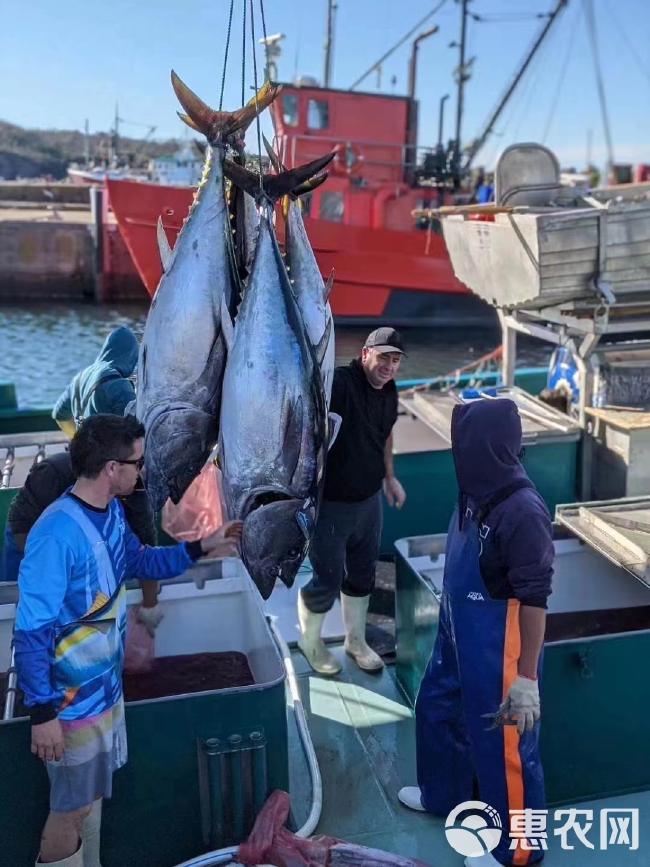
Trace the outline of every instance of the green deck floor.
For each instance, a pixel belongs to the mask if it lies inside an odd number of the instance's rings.
[[[363,673],[349,660],[339,645],[332,650],[344,663],[344,669],[335,679],[323,678],[314,674],[298,650],[292,654],[311,735],[318,758],[323,782],[323,810],[316,833],[332,835],[344,840],[421,859],[432,867],[463,867],[463,857],[454,851],[446,841],[443,820],[407,810],[397,801],[397,792],[402,785],[413,785],[415,781],[415,729],[412,711],[401,695],[394,678],[394,667],[388,667],[379,676]],[[575,849],[562,850],[560,838],[552,834],[563,822],[556,822],[550,810],[548,821],[548,850],[544,863],[545,867],[648,867],[650,863],[650,792],[574,805],[580,809],[594,809],[594,824],[586,836],[596,847],[589,850],[570,833],[568,841]],[[639,848],[634,851],[621,844],[600,850],[599,821],[601,808],[639,808],[640,823]],[[310,785],[306,763],[291,718],[291,793],[295,820],[300,825],[305,820],[310,807]]]

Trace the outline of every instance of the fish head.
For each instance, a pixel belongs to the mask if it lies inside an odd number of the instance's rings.
[[[216,441],[216,422],[210,415],[193,408],[187,408],[162,413],[157,416],[147,431],[145,442],[145,461],[144,480],[155,511],[160,510],[168,497],[177,505],[208,460]]]
[[[289,589],[293,584],[297,573],[306,556],[315,525],[315,509],[310,500],[291,498],[275,494],[268,494],[254,498],[252,506],[244,520],[241,544],[242,559],[250,575],[264,599],[268,599],[279,577]]]

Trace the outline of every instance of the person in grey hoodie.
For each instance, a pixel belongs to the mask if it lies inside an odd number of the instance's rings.
[[[134,372],[138,361],[139,345],[133,332],[125,326],[119,326],[108,335],[95,361],[89,366],[76,375],[60,396],[55,404],[52,415],[60,428],[71,437],[82,420],[91,415],[102,413],[124,416],[126,408],[135,398],[135,387],[129,379]]]
[[[62,430],[71,438],[84,419],[97,414],[109,414],[123,417],[128,407],[135,399],[135,388],[130,379],[136,368],[140,346],[135,335],[127,326],[119,326],[108,335],[95,361],[76,375],[59,397],[53,409],[52,416]],[[150,500],[143,482],[139,479],[136,488],[128,498],[126,509],[138,528],[138,536],[143,544],[157,546],[157,535],[154,515]],[[158,583],[144,580],[141,585],[144,600],[137,616],[152,636],[162,618],[162,612],[157,603]]]

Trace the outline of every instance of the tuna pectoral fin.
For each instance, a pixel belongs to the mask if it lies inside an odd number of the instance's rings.
[[[333,325],[332,319],[329,318],[322,337],[318,344],[314,348],[319,367],[322,365],[330,338]]]
[[[163,225],[161,216],[160,218],[159,216],[157,224],[157,238],[158,246],[163,272],[167,272],[172,255],[172,249],[168,241]]]
[[[180,118],[193,129],[204,134],[209,141],[222,141],[235,132],[246,129],[258,114],[271,104],[280,92],[281,86],[266,82],[246,106],[234,112],[217,111],[211,108],[190,90],[172,69],[171,75],[172,85],[178,99],[185,111],[185,114],[179,113]]]
[[[262,182],[263,193],[266,198],[274,202],[295,190],[323,169],[333,158],[334,152],[332,153],[297,168],[274,175],[262,175]],[[223,166],[225,176],[255,199],[260,195],[260,178],[258,174],[247,170],[227,159]]]
[[[233,324],[226,300],[224,295],[221,296],[221,321],[222,331],[228,352],[230,352],[234,341],[234,329]]]
[[[329,440],[328,451],[332,447],[338,435],[342,422],[342,417],[336,413],[329,412],[328,416],[329,422]]]

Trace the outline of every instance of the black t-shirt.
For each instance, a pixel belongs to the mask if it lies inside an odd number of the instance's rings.
[[[10,504],[7,519],[13,535],[27,534],[45,509],[75,483],[75,477],[72,471],[69,452],[66,450],[45,459],[31,469],[24,484]]]
[[[397,419],[398,409],[397,389],[393,379],[381,389],[376,389],[369,384],[359,358],[347,366],[337,367],[334,374],[330,410],[342,416],[342,423],[336,440],[327,457],[324,497],[327,501],[346,502],[358,502],[373,496],[381,487],[385,474],[384,448]]]
[[[69,451],[65,450],[43,460],[31,469],[22,488],[18,492],[9,506],[7,521],[13,535],[27,535],[42,513],[69,488],[75,484],[75,476],[72,470]],[[157,545],[157,533],[154,516],[149,498],[141,482],[137,486],[131,495],[120,499],[124,508],[125,517],[130,527],[142,544]]]

